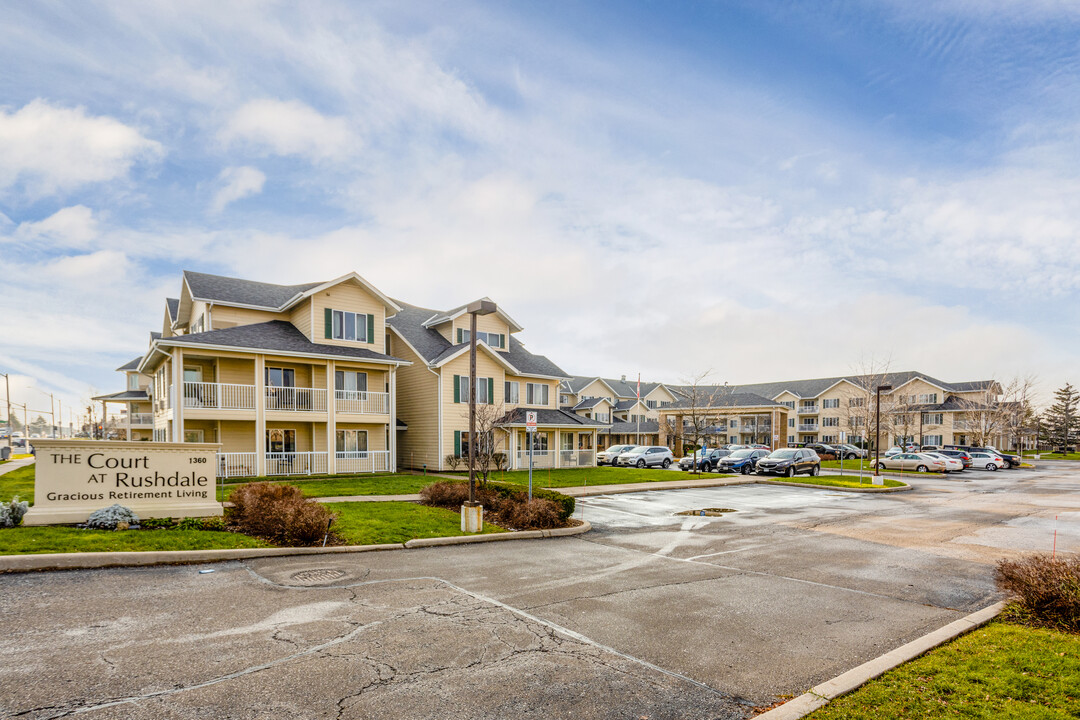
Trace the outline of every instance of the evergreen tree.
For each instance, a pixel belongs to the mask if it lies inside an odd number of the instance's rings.
[[[1054,392],[1054,404],[1043,413],[1042,422],[1045,439],[1052,445],[1060,444],[1064,447],[1069,446],[1071,440],[1075,440],[1076,434],[1078,405],[1080,405],[1080,393],[1068,383]]]

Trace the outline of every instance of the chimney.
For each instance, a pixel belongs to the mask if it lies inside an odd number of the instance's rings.
[[[626,376],[624,373],[621,377],[621,381],[624,382],[626,381]]]

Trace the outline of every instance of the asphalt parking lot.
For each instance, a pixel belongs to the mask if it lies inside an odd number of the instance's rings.
[[[0,576],[0,612],[7,622],[0,652],[0,715],[41,719],[83,714],[92,718],[443,718],[564,717],[587,718],[743,718],[784,696],[792,695],[996,600],[991,565],[1003,556],[1051,548],[1056,526],[1058,552],[1080,552],[1080,474],[1070,466],[1048,464],[1038,470],[975,474],[916,480],[913,492],[875,495],[757,485],[591,497],[579,509],[595,530],[575,538],[359,554],[270,559],[199,566],[40,573]],[[679,516],[675,512],[715,507],[735,510],[721,517]]]

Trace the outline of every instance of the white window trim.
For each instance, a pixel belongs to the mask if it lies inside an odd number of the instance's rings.
[[[337,310],[331,309],[332,319],[331,323],[333,340],[339,340],[364,343],[367,344],[369,341],[367,337],[368,321],[368,314],[349,311]],[[346,337],[345,326],[345,315],[353,316],[354,328],[354,337],[350,338]],[[340,319],[340,336],[339,333],[339,317]],[[360,336],[362,330],[363,337]]]

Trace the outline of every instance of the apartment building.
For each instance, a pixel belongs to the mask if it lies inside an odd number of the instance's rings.
[[[570,377],[547,357],[529,352],[516,335],[524,329],[501,309],[494,313],[477,317],[477,381],[475,390],[479,413],[499,417],[498,426],[479,442],[493,442],[497,451],[506,453],[509,465],[514,468],[529,467],[529,440],[526,431],[526,412],[536,412],[538,427],[532,438],[533,467],[545,468],[594,466],[598,431],[606,426],[599,420],[560,408],[557,403],[560,384]],[[389,351],[411,363],[399,371],[398,417],[407,426],[398,449],[400,465],[414,468],[449,469],[449,458],[467,456],[469,442],[468,401],[470,318],[465,305],[443,311],[401,303],[398,312],[389,319]]]
[[[137,371],[144,356],[140,356],[115,369],[125,375],[125,389],[119,392],[93,397],[92,400],[102,403],[102,418],[108,417],[108,405],[119,405],[121,420],[119,427],[124,430],[125,435],[122,439],[130,441],[148,441],[153,439],[154,421],[152,403],[147,391],[151,383],[151,378]]]
[[[561,409],[608,424],[599,432],[600,449],[618,444],[659,444],[659,410],[674,403],[678,396],[663,383],[645,382],[628,381],[625,375],[618,379],[589,376],[573,376],[561,384],[559,401]]]
[[[468,377],[469,317],[462,306],[445,312],[421,308],[389,298],[355,272],[321,284],[283,285],[184,271],[179,298],[167,298],[161,333],[152,333],[149,352],[119,368],[128,378],[126,391],[96,398],[102,402],[125,403],[131,427],[127,438],[179,442],[221,442],[220,474],[227,476],[284,475],[392,471],[402,466],[440,470],[449,469],[448,458],[468,455]],[[559,383],[570,377],[544,356],[530,353],[516,336],[523,328],[501,311],[479,318],[477,400],[483,412],[498,412],[498,430],[485,438],[506,453],[511,467],[528,464],[525,411],[536,410],[540,423],[533,437],[534,467],[594,465],[599,422],[560,410],[556,405]]]

